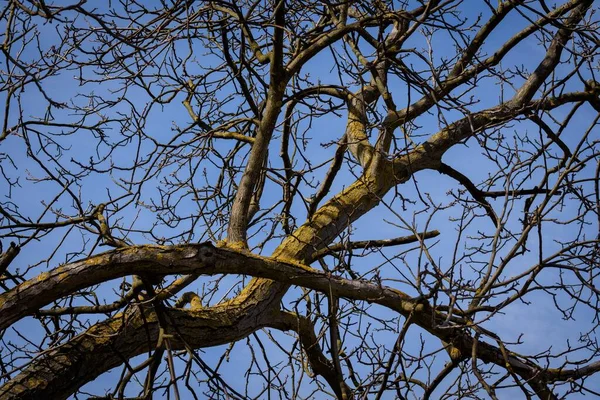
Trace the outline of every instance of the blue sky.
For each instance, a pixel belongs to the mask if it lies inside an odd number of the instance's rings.
[[[441,230],[441,236],[429,242],[432,256],[442,268],[451,268],[451,256],[457,239],[456,224],[449,219],[460,217],[460,207],[439,211],[432,216],[433,204],[443,205],[449,203],[448,190],[457,189],[457,183],[435,171],[423,171],[415,176],[415,180],[401,186],[402,195],[418,199],[417,186],[421,195],[433,199],[430,205],[419,202],[402,212],[398,201],[388,207],[383,203],[352,226],[352,240],[388,238],[410,234],[406,222],[420,231],[429,223],[429,229]],[[485,323],[485,327],[496,332],[507,341],[517,341],[522,333],[524,344],[514,348],[525,354],[542,352],[551,346],[559,352],[568,340],[575,344],[594,316],[590,309],[577,309],[575,320],[564,321],[555,308],[549,295],[537,292],[528,296],[531,306],[517,302],[504,309],[504,313]],[[43,209],[40,200],[53,197],[60,189],[53,183],[32,184],[25,180],[27,175],[40,174],[39,169],[24,156],[23,140],[15,136],[3,141],[0,149],[12,156],[18,170],[5,166],[7,173],[22,179],[22,188],[13,191],[11,200],[33,218]],[[335,147],[322,145],[340,139],[345,127],[345,112],[339,117],[330,115],[314,119],[308,132],[306,152],[315,165],[332,157]],[[188,125],[191,119],[178,98],[170,104],[154,109],[143,128],[144,133],[160,141],[167,141],[174,133],[174,128]],[[477,182],[484,179],[497,167],[483,157],[476,142],[471,140],[466,145],[457,145],[444,156],[444,161]],[[58,76],[47,80],[43,88],[64,101],[72,100],[76,94],[107,96],[115,89],[114,83],[78,86],[75,71],[67,71]],[[109,200],[107,188],[111,188],[110,196],[118,196],[123,191],[115,188],[114,179],[123,178],[128,174],[115,171],[112,175],[93,174],[79,181],[83,203],[91,206]],[[81,131],[62,140],[71,147],[63,158],[68,167],[70,157],[83,162],[103,154],[104,148],[96,148],[89,134]],[[56,245],[62,238],[63,231],[50,234],[41,242],[28,244],[26,252],[22,252],[13,267],[25,268],[51,255]],[[243,390],[249,348],[243,340],[236,344],[229,363],[224,364],[221,373],[240,378],[228,381],[237,389]],[[505,61],[532,70],[544,54],[544,48],[526,40],[511,52]],[[69,260],[72,252],[80,249],[85,237],[74,232],[48,263],[31,270],[30,276]],[[524,18],[513,13],[486,42],[484,48],[490,51],[528,23]],[[331,58],[325,53],[302,68],[315,81],[337,83],[337,73],[330,70]],[[471,109],[478,110],[498,104],[499,87],[491,79],[481,82],[473,94],[480,102]],[[387,249],[382,252],[391,261],[382,266],[386,278],[402,280],[408,271],[402,260],[395,258],[405,247]],[[24,115],[43,116],[47,102],[31,87],[21,95]],[[138,228],[149,228],[155,220],[151,212],[141,206],[119,214],[125,227],[134,222]],[[549,224],[544,234],[544,254],[549,254],[559,247],[553,240],[573,236],[570,228]],[[120,367],[83,388],[98,394],[111,389],[120,372]],[[528,135],[538,137],[537,128],[531,123],[522,122],[502,130],[508,139]],[[355,261],[354,269],[372,279],[371,268],[385,262],[384,257],[375,255]],[[446,36],[437,34],[432,43],[438,61],[455,51]],[[441,128],[436,115],[426,115],[416,121],[421,127],[414,133],[428,135]],[[570,128],[575,132],[585,130],[595,115],[594,110],[584,107]],[[14,327],[27,332],[29,338],[43,337],[38,321],[25,319]],[[281,191],[273,184],[267,184],[261,206],[267,207],[281,199]],[[177,212],[183,215],[195,215],[201,206],[188,196],[177,206]],[[407,337],[406,351],[418,352],[423,332],[413,328]],[[489,17],[489,9],[481,2],[472,2],[463,12],[471,18],[482,12],[484,20]],[[114,154],[113,160],[116,165],[127,165],[132,163],[132,148],[123,148]],[[515,273],[535,263],[538,255],[533,252],[522,257],[508,273]],[[387,311],[371,305],[361,318],[361,324],[373,317],[394,318]],[[157,187],[161,180],[156,179],[144,186],[143,202],[160,197]],[[139,108],[148,102],[148,96],[140,90],[130,90],[126,98]],[[331,196],[353,181],[351,172],[346,167],[331,191]],[[204,362],[215,363],[225,350],[226,346],[202,350]],[[489,219],[481,219],[469,226],[467,233],[475,234],[481,230],[494,232]],[[44,47],[53,44],[53,25],[38,25]],[[391,347],[396,335],[388,332],[376,332],[373,337],[373,342]],[[240,281],[240,277],[226,277],[220,283],[216,300]],[[112,302],[115,282],[100,285],[97,295]],[[404,261],[413,269],[425,264],[419,252],[412,252]],[[397,104],[402,107],[405,90],[399,81],[391,85]],[[515,200],[514,213],[508,225],[518,231],[518,212],[524,199]],[[279,166],[279,140],[274,140],[270,150],[272,165]],[[290,347],[293,339],[284,333],[270,332],[282,343]],[[438,341],[424,335],[425,350],[439,349]],[[405,46],[425,50],[426,42],[421,39],[408,42]],[[146,243],[150,239],[141,235],[131,234],[128,239],[137,244]],[[214,239],[205,234],[200,227],[191,241]],[[267,350],[274,359],[285,357],[270,343]],[[3,340],[23,343],[10,329]],[[172,165],[161,169],[160,178],[168,177],[175,169]],[[275,239],[264,247],[263,254],[268,254],[279,244]],[[304,215],[304,206],[296,201],[293,210],[297,215]],[[128,105],[121,103],[109,112],[128,112]],[[568,146],[574,146],[579,135],[565,136]],[[212,183],[216,169],[210,165],[204,165]],[[113,130],[106,133],[113,139],[119,136],[118,127],[113,124]],[[552,283],[557,278],[549,270],[542,278]],[[412,295],[417,293],[390,280],[388,285],[397,286]],[[66,198],[61,204],[67,213],[74,211]],[[250,243],[256,245],[267,232],[260,232]],[[567,205],[560,212],[561,216],[576,212]],[[231,141],[216,145],[224,151],[232,146]],[[447,112],[448,120],[461,116],[460,112]],[[319,178],[329,168],[327,164],[314,175]],[[197,63],[212,62],[209,58],[197,56]],[[445,363],[445,354],[441,353],[435,363]],[[263,332],[257,335],[268,344],[267,334]],[[597,226],[589,226],[591,236],[597,233]],[[311,385],[307,380],[302,387],[309,393]],[[511,96],[511,88],[505,87],[505,99]],[[169,229],[162,227],[157,229],[168,237]],[[348,349],[357,341],[347,337]],[[152,151],[151,144],[145,143],[142,150]],[[502,204],[500,199],[492,203],[499,210]],[[536,238],[531,238],[530,248],[536,248]],[[255,391],[259,391],[263,384],[257,379]],[[287,296],[291,301],[298,292],[294,290]],[[590,166],[584,173],[591,174],[596,166]],[[178,363],[175,368],[182,371],[184,363]],[[56,110],[56,115],[65,118],[69,117]],[[307,185],[301,185],[303,191],[309,193]],[[464,251],[465,244],[459,243],[459,250]],[[391,192],[384,201],[391,202]],[[469,275],[466,265],[462,273]],[[582,88],[573,84],[573,91]],[[200,283],[193,288],[201,290]],[[7,195],[5,188],[0,195]]]

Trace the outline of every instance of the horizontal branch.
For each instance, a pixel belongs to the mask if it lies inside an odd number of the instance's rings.
[[[462,329],[465,325],[444,326],[445,315],[437,311],[422,299],[415,299],[400,291],[364,280],[348,280],[296,263],[284,262],[239,251],[215,247],[209,243],[168,247],[150,246],[135,246],[115,250],[57,268],[28,281],[0,296],[0,329],[4,329],[19,318],[32,313],[45,304],[80,288],[129,274],[169,274],[180,273],[213,274],[227,273],[244,274],[301,286],[342,298],[366,301],[381,305],[411,319],[422,328],[443,341],[450,343],[462,354],[469,354],[476,341],[477,357],[485,362],[491,362],[504,368],[509,368],[543,392],[543,381],[580,378],[596,372],[600,368],[597,363],[571,371],[544,369],[512,354],[507,355],[495,346],[478,340]],[[136,307],[136,317],[117,316],[97,325],[65,345],[51,351],[0,390],[0,397],[7,393],[17,399],[16,393],[48,389],[48,385],[42,388],[30,379],[34,374],[45,373],[64,377],[74,373],[78,378],[66,383],[65,379],[55,382],[71,393],[84,383],[131,357],[154,348],[158,337],[159,326],[152,309],[140,314],[141,307]],[[212,346],[237,340],[262,327],[279,327],[267,304],[256,308],[254,301],[243,299],[197,310],[168,309],[169,323],[176,328],[179,341],[173,340],[174,348]],[[103,356],[101,364],[89,361]]]
[[[337,243],[327,247],[314,253],[313,259],[318,259],[335,252],[352,249],[363,249],[365,250],[375,248],[388,247],[413,243],[439,236],[440,232],[436,230],[424,232],[417,235],[404,236],[390,239],[372,240],[358,241],[346,243]]]
[[[253,144],[255,140],[255,138],[236,132],[228,132],[216,131],[218,132],[209,133],[207,136],[216,138],[237,140],[243,142],[251,144]]]
[[[283,283],[301,286],[325,292],[331,291],[336,296],[376,302],[386,299],[384,303],[393,302],[394,306],[409,312],[416,304],[408,295],[390,288],[385,288],[367,281],[347,280],[333,276],[298,263],[284,262],[271,258],[259,256],[246,252],[216,247],[209,243],[169,246],[132,246],[111,251],[55,268],[21,284],[0,296],[0,330],[4,329],[25,316],[34,314],[42,307],[76,291],[99,283],[129,275],[151,275],[195,274],[202,275],[225,274],[241,274],[271,279]]]

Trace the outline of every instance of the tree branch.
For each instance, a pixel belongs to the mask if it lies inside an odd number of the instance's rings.
[[[314,261],[332,253],[344,250],[355,249],[363,249],[365,250],[375,248],[388,247],[413,243],[439,236],[440,232],[436,230],[424,232],[417,235],[404,236],[391,239],[371,240],[350,242],[348,243],[336,243],[314,253],[312,257]]]

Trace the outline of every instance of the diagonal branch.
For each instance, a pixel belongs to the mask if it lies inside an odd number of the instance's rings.
[[[556,97],[549,97],[538,100],[534,100],[522,105],[518,108],[511,107],[511,101],[499,105],[467,116],[452,123],[440,131],[434,134],[408,154],[400,157],[394,161],[395,173],[400,176],[407,173],[411,174],[424,169],[438,169],[441,163],[441,159],[445,152],[453,146],[487,129],[501,125],[522,115],[526,115],[535,110],[551,110],[569,103],[598,99],[600,92],[600,88],[596,88],[585,91],[565,93]]]
[[[9,247],[7,251],[3,253],[0,253],[0,279],[9,267],[9,266],[19,253],[21,248],[13,242],[11,242]]]
[[[441,173],[450,176],[464,186],[474,199],[485,209],[487,214],[491,219],[494,226],[498,226],[498,218],[493,208],[482,193],[468,177],[458,171],[447,165],[442,162],[437,170]]]
[[[155,349],[160,339],[161,329],[156,312],[150,307],[135,306],[127,312],[117,315],[93,326],[85,332],[63,345],[48,351],[40,358],[34,361],[19,374],[0,388],[0,399],[66,399],[83,385],[109,370],[138,355]],[[214,307],[209,310],[194,310],[166,309],[164,312],[169,324],[165,333],[171,336],[170,343],[172,350],[179,350],[219,345],[240,340],[256,330],[266,326],[265,309],[240,305],[236,307]]]
[[[339,399],[343,398],[343,393],[351,393],[350,389],[345,382],[341,381],[341,388],[340,385],[340,380],[331,361],[326,358],[322,350],[314,331],[314,327],[310,319],[301,316],[297,314],[286,312],[279,312],[272,316],[268,323],[268,327],[283,330],[292,330],[297,332],[303,349],[307,356],[311,367],[314,373],[323,377],[328,383]]]

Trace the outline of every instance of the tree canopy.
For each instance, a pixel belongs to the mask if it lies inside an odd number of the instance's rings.
[[[598,328],[600,311],[600,109],[598,3],[592,0],[382,0],[363,1],[255,0],[250,1],[136,0],[6,0],[0,7],[0,286],[0,399],[125,398],[366,398],[567,398],[583,395],[600,396]]]

